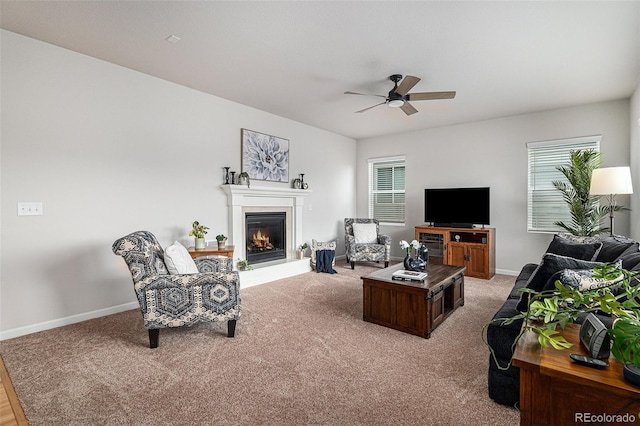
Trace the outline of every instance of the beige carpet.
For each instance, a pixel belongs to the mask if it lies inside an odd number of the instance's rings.
[[[465,278],[465,305],[450,316],[428,340],[362,321],[362,275],[381,267],[376,264],[357,266],[354,272],[345,264],[338,261],[336,275],[310,273],[242,290],[243,311],[234,339],[226,338],[226,324],[201,325],[188,329],[161,330],[159,348],[151,351],[139,311],[135,310],[0,342],[0,352],[31,425],[446,425],[517,425],[520,414],[514,409],[495,404],[487,395],[488,350],[482,343],[480,329],[503,302],[515,278],[500,275],[489,281]]]

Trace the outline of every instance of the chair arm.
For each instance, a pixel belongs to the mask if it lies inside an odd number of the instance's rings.
[[[349,234],[345,234],[345,248],[347,253],[353,255],[355,255],[355,238],[354,236]]]
[[[383,234],[378,234],[378,244],[386,245],[390,245],[391,243],[391,237],[387,235]]]
[[[226,283],[234,285],[238,291],[240,287],[239,276],[237,271],[229,272],[209,272],[193,274],[157,275],[148,276],[134,284],[134,288],[136,292],[142,294],[146,291],[151,290],[166,288],[202,286],[207,284]]]
[[[203,257],[195,258],[194,261],[197,267],[198,271],[202,273],[213,272],[231,272],[233,269],[233,259],[227,257],[219,256],[214,257]]]

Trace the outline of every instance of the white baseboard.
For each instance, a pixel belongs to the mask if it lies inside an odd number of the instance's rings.
[[[27,326],[15,328],[0,332],[0,341],[55,328],[80,322],[117,313],[133,309],[139,308],[138,301],[124,304],[66,317],[39,323]]]
[[[513,276],[518,276],[520,272],[521,271],[516,271],[501,269],[496,269],[496,274],[499,274]]]

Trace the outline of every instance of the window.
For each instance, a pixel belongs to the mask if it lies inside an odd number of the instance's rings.
[[[394,157],[388,158],[370,159],[368,163],[369,183],[369,217],[377,219],[382,223],[404,224],[405,218],[405,157]]]
[[[566,223],[571,223],[571,216],[567,205],[563,198],[562,193],[553,186],[552,181],[567,181],[563,174],[557,170],[557,166],[569,164],[571,151],[594,150],[599,152],[601,136],[589,136],[569,139],[527,143],[528,157],[528,232],[554,232],[562,230],[553,223],[561,220]]]

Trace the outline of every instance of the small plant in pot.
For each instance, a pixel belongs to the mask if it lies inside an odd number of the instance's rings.
[[[225,243],[227,239],[227,237],[223,234],[218,234],[216,237],[218,248],[221,249],[225,247]]]
[[[253,269],[251,265],[250,267],[248,260],[238,259],[237,264],[238,271],[239,270],[243,271],[247,270],[251,270]]]
[[[196,250],[200,250],[206,248],[205,236],[208,232],[209,228],[205,226],[200,224],[197,220],[192,223],[192,228],[187,235],[195,237],[195,246]]]
[[[238,180],[240,184],[244,184],[246,183],[248,188],[250,188],[250,178],[248,174],[249,173],[242,171],[238,176]]]
[[[308,244],[306,243],[302,243],[304,244],[300,245],[297,251],[297,258],[299,259],[303,259],[306,252],[307,247],[308,249]]]

